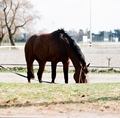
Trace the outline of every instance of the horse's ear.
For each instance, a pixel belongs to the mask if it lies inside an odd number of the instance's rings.
[[[90,66],[90,62],[87,66],[88,68]]]

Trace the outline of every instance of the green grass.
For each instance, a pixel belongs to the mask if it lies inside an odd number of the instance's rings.
[[[22,103],[20,104],[27,102],[43,104],[58,103],[72,103],[95,102],[103,103],[108,101],[112,101],[119,102],[120,100],[120,83],[110,83],[92,84],[45,84],[33,83],[29,84],[17,83],[0,83],[0,103],[4,101],[6,103],[11,103],[12,100],[12,105],[14,100],[15,104],[17,102]]]

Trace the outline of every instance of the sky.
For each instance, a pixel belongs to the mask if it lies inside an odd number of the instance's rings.
[[[56,30],[60,28],[64,28],[66,30],[74,30],[78,31],[81,29],[83,29],[83,31],[90,30],[90,23],[92,32],[96,33],[100,31],[108,31],[116,29],[120,29],[120,14],[119,16],[120,8],[120,0],[30,0],[31,2],[34,6],[35,10],[37,10],[38,11],[40,15],[40,19],[35,25],[36,29],[40,31],[44,29],[45,30],[49,32]],[[90,20],[90,18],[91,19],[91,23]]]

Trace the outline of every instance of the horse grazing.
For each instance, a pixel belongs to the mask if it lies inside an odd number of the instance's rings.
[[[31,78],[34,78],[33,67],[33,63],[36,59],[39,64],[39,69],[37,73],[39,82],[41,83],[42,81],[42,76],[45,66],[46,62],[49,61],[51,62],[52,72],[52,83],[54,83],[56,75],[56,69],[57,63],[61,61],[63,64],[63,69],[64,73],[65,83],[68,83],[68,71],[70,60],[70,58],[75,68],[75,70],[74,79],[76,83],[87,83],[87,79],[88,67],[90,64],[86,65],[85,58],[83,54],[80,49],[72,38],[62,29],[59,29],[51,33],[46,34],[42,34],[38,36],[36,35],[31,36],[25,45],[25,55],[27,66],[27,74],[28,82],[30,82]]]

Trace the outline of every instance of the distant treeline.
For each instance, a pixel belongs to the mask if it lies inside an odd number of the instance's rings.
[[[113,31],[101,31],[98,33],[97,34],[93,33],[92,34],[92,42],[120,42],[120,29],[116,29]],[[74,30],[65,31],[77,42],[84,42],[84,37],[86,36],[89,42],[90,36],[90,31],[85,31],[85,32],[81,29],[77,32]],[[20,34],[22,35],[18,37],[20,38],[14,38],[14,41],[17,42],[26,42],[31,35],[29,34],[24,34],[26,33],[22,34]],[[8,40],[4,40],[4,42],[8,42]]]

